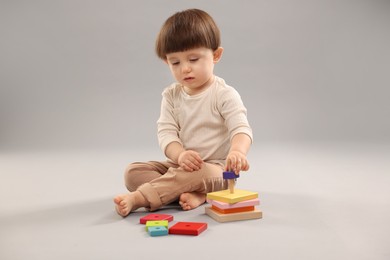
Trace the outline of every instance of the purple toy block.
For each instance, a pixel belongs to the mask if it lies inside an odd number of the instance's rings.
[[[235,172],[231,171],[227,171],[223,172],[223,179],[234,179],[239,178],[239,174],[237,175],[236,176]]]

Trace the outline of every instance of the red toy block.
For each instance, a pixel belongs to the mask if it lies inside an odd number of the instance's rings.
[[[171,222],[173,220],[173,216],[172,215],[164,214],[150,214],[140,218],[140,224],[146,224],[147,221],[155,221],[168,220],[168,222]]]
[[[194,235],[196,236],[203,232],[203,231],[207,229],[207,223],[195,222],[178,222],[170,228],[169,229],[169,234],[189,235]]]

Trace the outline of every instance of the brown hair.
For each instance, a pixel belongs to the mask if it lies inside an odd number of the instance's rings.
[[[155,49],[158,57],[164,60],[166,59],[166,55],[173,52],[185,51],[193,48],[204,47],[208,48],[214,51],[220,46],[220,32],[212,17],[204,11],[197,9],[188,9],[174,14],[165,21],[157,37]]]

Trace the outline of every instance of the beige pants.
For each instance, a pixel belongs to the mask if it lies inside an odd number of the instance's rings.
[[[186,172],[176,164],[166,161],[162,162],[154,161],[148,162],[136,162],[129,165],[125,173],[125,183],[128,190],[132,192],[136,190],[140,191],[150,205],[148,208],[152,211],[177,200],[183,192],[194,192],[205,193],[222,190],[227,188],[227,182],[223,180],[222,175],[223,168],[220,165],[208,163],[203,163],[202,167],[200,170],[192,172]]]

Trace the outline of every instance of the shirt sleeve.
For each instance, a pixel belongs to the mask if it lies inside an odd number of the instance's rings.
[[[230,140],[234,137],[233,136],[239,133],[243,133],[249,136],[253,143],[253,133],[248,121],[247,116],[247,110],[243,103],[241,98],[239,94],[235,89],[231,87],[226,87],[222,92],[219,99],[218,108],[222,117],[224,118],[225,124],[228,129]]]
[[[179,132],[180,128],[176,116],[174,104],[174,96],[173,92],[174,92],[173,88],[167,88],[162,94],[162,100],[161,105],[160,116],[157,122],[157,129],[158,139],[159,145],[164,154],[167,147],[171,142],[175,142],[182,143],[179,137]]]

